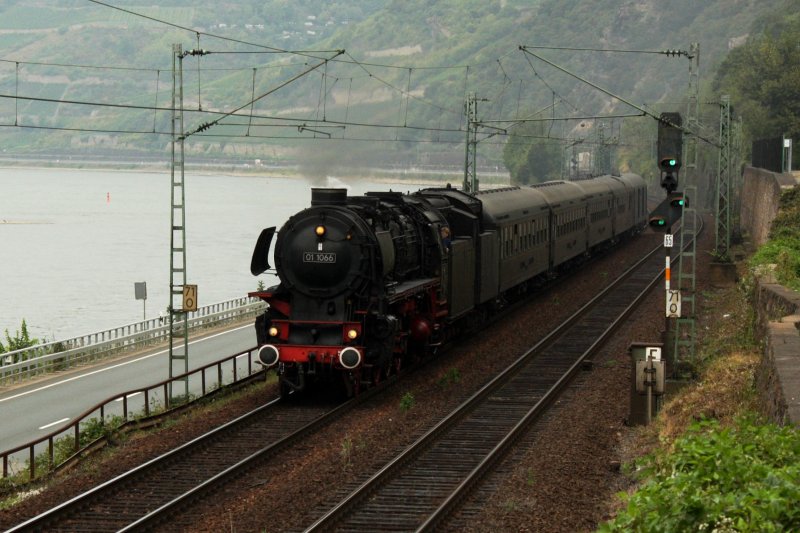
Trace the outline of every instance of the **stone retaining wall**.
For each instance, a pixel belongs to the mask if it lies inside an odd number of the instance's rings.
[[[765,340],[765,351],[756,374],[756,385],[760,394],[763,412],[776,423],[800,425],[800,331],[800,294],[775,283],[769,274],[758,280],[755,305],[760,329],[759,336]],[[750,238],[754,246],[759,246],[767,240],[772,223],[778,211],[781,192],[794,187],[797,182],[795,177],[790,174],[781,174],[746,166],[744,173],[741,208],[741,228]]]
[[[754,246],[761,246],[767,239],[772,222],[778,212],[781,190],[794,188],[796,181],[792,174],[782,174],[752,167],[745,167],[743,177],[743,187],[741,197],[741,230],[749,235]]]
[[[777,284],[760,282],[756,291],[757,297],[756,308],[765,343],[765,351],[756,374],[756,385],[761,397],[762,409],[767,416],[776,423],[800,425],[800,331],[800,313],[800,294]]]

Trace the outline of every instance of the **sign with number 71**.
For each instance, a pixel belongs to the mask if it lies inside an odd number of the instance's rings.
[[[681,318],[681,295],[679,290],[667,290],[666,297],[666,318]]]

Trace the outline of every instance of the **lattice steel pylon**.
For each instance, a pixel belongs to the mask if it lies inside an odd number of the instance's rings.
[[[730,171],[731,167],[731,132],[730,109],[730,99],[728,95],[721,96],[720,109],[719,149],[716,188],[716,207],[715,256],[721,260],[727,260],[730,246],[731,226],[731,211],[730,207],[731,189]]]
[[[597,129],[597,144],[595,148],[596,155],[593,162],[595,175],[602,175],[611,174],[612,170],[612,153],[610,143],[610,139],[607,139],[605,135],[606,124],[602,123],[599,123]]]
[[[734,120],[731,125],[731,144],[730,163],[731,175],[732,217],[731,238],[734,243],[741,241],[741,222],[740,218],[741,210],[741,193],[743,186],[742,164],[743,150],[743,126],[741,116],[738,120]]]
[[[183,312],[183,288],[186,284],[186,211],[184,149],[183,68],[183,52],[180,44],[173,44],[173,81],[171,117],[172,150],[171,157],[170,249],[169,360],[169,379],[188,372],[189,343],[188,314]],[[188,397],[188,380],[184,379],[184,398]],[[170,381],[170,399],[176,396],[173,390],[174,381]]]
[[[465,103],[466,125],[465,172],[464,170],[463,192],[477,192],[479,188],[479,184],[476,167],[477,137],[477,108],[478,98],[474,93],[470,93]]]
[[[691,43],[688,57],[690,62],[687,96],[686,123],[687,133],[683,136],[684,142],[683,150],[684,170],[684,194],[687,199],[687,204],[682,211],[680,231],[678,240],[681,252],[679,255],[675,289],[679,289],[681,296],[681,316],[675,320],[673,346],[674,351],[672,361],[677,364],[684,362],[693,363],[695,357],[696,303],[696,243],[698,220],[697,205],[699,205],[697,167],[698,153],[697,134],[700,128],[699,115],[699,59],[700,47],[699,43]],[[686,243],[688,247],[684,250]]]
[[[685,141],[684,158],[685,163],[684,167],[688,169],[696,169],[698,156],[697,147],[697,138],[696,134],[699,130],[699,59],[700,47],[699,43],[691,43],[689,54],[690,64],[687,97],[686,122],[687,128],[690,133],[684,137]]]
[[[696,242],[698,226],[698,214],[696,209],[693,205],[693,200],[697,195],[697,186],[685,186],[684,195],[687,200],[687,204],[682,211],[679,244],[680,253],[678,259],[677,277],[677,285],[672,288],[680,290],[681,296],[681,315],[675,322],[673,349],[673,359],[675,363],[686,362],[693,363],[695,352],[696,294]]]

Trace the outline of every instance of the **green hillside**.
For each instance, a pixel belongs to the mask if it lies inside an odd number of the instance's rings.
[[[526,117],[558,118],[639,113],[633,108],[534,56],[538,56],[627,100],[657,112],[684,108],[690,62],[684,57],[645,53],[667,49],[689,50],[690,42],[700,42],[700,80],[707,80],[732,47],[744,42],[754,20],[788,4],[783,0],[644,1],[635,3],[606,0],[350,0],[346,2],[269,0],[258,2],[161,2],[158,6],[127,0],[112,4],[126,11],[83,0],[21,1],[0,0],[0,139],[4,156],[52,153],[164,154],[169,142],[173,44],[212,51],[208,55],[183,59],[184,104],[187,111],[184,130],[193,131],[205,124],[210,127],[189,137],[186,149],[194,156],[299,160],[324,166],[334,159],[356,166],[463,162],[465,97],[472,92],[479,98],[479,118],[493,127],[481,129],[480,162],[502,167],[502,150],[511,120]],[[598,122],[586,119],[545,123],[536,133],[562,141],[596,134]],[[621,140],[623,119],[603,120],[607,135]],[[639,50],[635,53],[579,50]],[[276,54],[276,50],[308,52]],[[333,59],[338,48],[347,52]],[[238,108],[238,114],[219,118]]]

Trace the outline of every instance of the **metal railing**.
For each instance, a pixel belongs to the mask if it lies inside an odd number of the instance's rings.
[[[259,374],[263,376],[263,367],[257,362],[257,346],[148,387],[130,390],[105,400],[76,417],[74,421],[38,439],[0,453],[2,460],[2,478],[20,474],[28,470],[28,481],[34,480],[55,470],[75,463],[84,455],[105,445],[109,438],[110,430],[124,432],[153,425],[163,418],[220,389],[255,379]],[[184,379],[188,382],[191,390],[198,391],[189,397],[173,398],[170,393],[171,385],[177,382],[183,389]],[[109,431],[86,443],[92,421],[104,428],[109,424]],[[61,450],[66,450],[69,456],[61,460]],[[114,416],[121,423],[113,425]]]
[[[169,337],[169,328],[168,317],[159,317],[96,332],[69,339],[45,343],[27,348],[0,354],[0,386],[27,379],[37,375],[66,369],[100,359],[126,351],[132,351],[167,341]],[[242,297],[202,307],[190,313],[188,322],[190,331],[222,325],[238,320],[254,316],[264,309],[265,303],[257,298]],[[175,322],[179,332],[182,327],[182,322]]]

